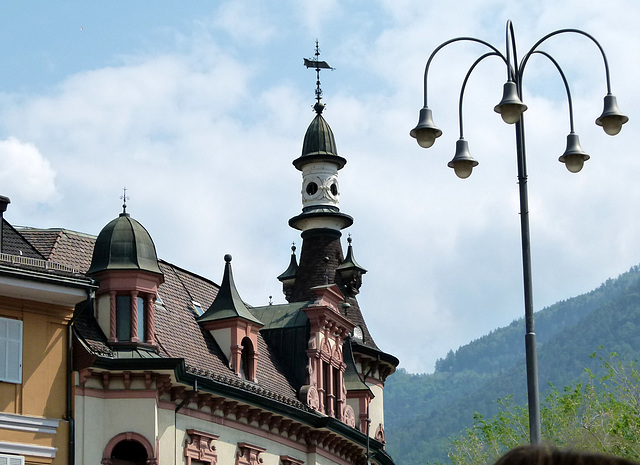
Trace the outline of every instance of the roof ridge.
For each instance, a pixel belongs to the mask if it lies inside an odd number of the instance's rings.
[[[75,235],[88,238],[96,239],[97,237],[96,235],[73,230],[65,228],[56,227],[50,228],[44,228],[29,226],[19,225],[15,225],[14,228],[19,231],[49,232],[57,231],[70,235]]]
[[[60,244],[63,233],[64,232],[60,229],[56,235],[56,239],[55,239],[48,256],[47,259],[53,261],[53,258],[56,252],[58,245]]]
[[[209,278],[205,277],[194,272],[174,264],[166,260],[159,258],[158,261],[171,268],[176,269],[180,271],[190,275],[196,278],[201,279],[213,285],[218,288],[221,286]]]

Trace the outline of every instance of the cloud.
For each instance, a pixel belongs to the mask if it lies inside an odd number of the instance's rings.
[[[638,262],[640,221],[633,208],[640,198],[632,123],[640,119],[634,71],[640,65],[626,55],[640,45],[631,19],[640,7],[628,1],[613,2],[609,12],[593,2],[580,3],[579,16],[566,25],[565,6],[549,1],[528,5],[498,0],[483,2],[464,1],[454,9],[448,2],[371,2],[364,11],[358,2],[290,2],[288,7],[252,2],[224,2],[211,17],[198,17],[171,28],[175,43],[160,39],[156,46],[108,57],[103,64],[70,74],[38,93],[3,95],[0,110],[4,133],[13,137],[12,158],[3,156],[0,163],[18,160],[20,169],[40,173],[37,189],[4,178],[7,168],[0,173],[0,185],[24,190],[22,201],[13,194],[9,221],[26,208],[19,223],[45,227],[66,227],[94,234],[119,213],[123,186],[128,187],[130,213],[150,231],[161,257],[218,282],[223,268],[223,254],[232,253],[235,279],[243,298],[253,305],[284,301],[277,277],[288,266],[292,241],[300,248],[301,236],[286,223],[301,211],[301,175],[290,163],[299,156],[305,130],[313,117],[315,74],[302,68],[301,57],[311,57],[315,38],[320,40],[323,56],[337,71],[321,75],[326,119],[333,129],[339,153],[349,161],[340,174],[341,210],[355,217],[351,232],[357,259],[368,271],[358,297],[376,342],[411,371],[428,371],[446,352],[522,315],[522,282],[514,132],[492,109],[500,98],[505,74],[498,60],[486,60],[472,73],[464,98],[463,123],[471,154],[481,163],[468,180],[458,180],[448,166],[458,137],[458,98],[464,75],[483,47],[458,43],[437,54],[429,78],[430,103],[436,124],[445,132],[432,149],[422,150],[408,135],[422,106],[423,72],[428,55],[440,43],[455,36],[472,35],[503,46],[505,21],[512,17],[523,51],[539,37],[558,27],[582,27],[602,38],[611,67],[614,94],[632,121],[613,139],[592,124],[601,110],[604,85],[602,61],[594,44],[572,39],[550,41],[548,51],[558,58],[572,86],[575,124],[584,149],[592,156],[580,175],[570,175],[557,159],[565,148],[569,112],[563,86],[553,67],[538,55],[527,67],[525,90],[535,309],[590,289]],[[29,208],[35,202],[48,202],[34,216]],[[14,154],[30,152],[33,162]]]
[[[5,140],[0,140],[0,186],[2,186],[2,195],[10,197],[13,203],[19,204],[21,209],[30,209],[42,203],[51,203],[59,196],[56,187],[56,173],[48,159],[42,154],[34,144],[21,142],[13,136]]]

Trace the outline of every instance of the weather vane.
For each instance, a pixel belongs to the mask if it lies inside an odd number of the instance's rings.
[[[316,38],[315,55],[315,59],[304,59],[304,65],[308,68],[312,68],[316,70],[317,80],[316,84],[317,86],[315,91],[317,103],[314,106],[314,108],[319,115],[324,108],[324,105],[320,103],[322,96],[322,92],[320,84],[320,71],[323,69],[327,69],[334,70],[326,61],[319,61],[319,57],[320,53],[318,40]]]
[[[126,201],[130,199],[130,197],[126,195],[127,188],[125,187],[123,187],[123,195],[119,198],[124,201],[123,202],[122,208],[123,206],[123,214],[126,214],[126,210],[127,204],[126,206]]]

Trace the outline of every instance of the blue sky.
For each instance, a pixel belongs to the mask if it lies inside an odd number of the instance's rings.
[[[129,212],[150,230],[160,257],[219,282],[226,252],[233,254],[234,275],[241,294],[252,305],[284,301],[276,276],[288,266],[291,241],[300,246],[300,236],[286,222],[301,211],[300,174],[290,163],[299,156],[304,133],[313,116],[315,73],[302,67],[302,58],[311,58],[318,38],[323,58],[336,69],[321,75],[326,117],[334,132],[339,153],[349,161],[340,174],[341,210],[355,218],[351,232],[357,261],[367,270],[359,299],[378,346],[400,358],[402,366],[413,372],[431,371],[435,360],[455,348],[523,315],[518,208],[513,130],[492,111],[501,96],[505,72],[495,59],[477,66],[467,86],[463,109],[466,139],[479,166],[468,180],[458,180],[446,165],[453,155],[458,134],[458,95],[466,70],[484,50],[476,44],[454,44],[441,51],[431,65],[429,104],[444,135],[426,152],[408,136],[422,105],[422,77],[426,60],[436,45],[459,35],[479,37],[503,50],[506,19],[514,21],[520,56],[541,36],[558,28],[581,28],[597,37],[608,55],[614,94],[630,121],[618,136],[610,137],[592,123],[600,115],[605,90],[603,65],[596,47],[582,37],[561,36],[543,47],[557,59],[567,75],[573,95],[576,127],[584,150],[592,156],[580,174],[572,175],[556,160],[564,150],[569,127],[566,98],[556,70],[540,56],[531,59],[525,75],[525,91],[535,309],[587,291],[640,262],[639,169],[635,139],[640,103],[637,89],[640,5],[631,0],[510,2],[499,0],[436,1],[238,1],[3,2],[0,6],[0,192],[13,200],[5,217],[15,225],[65,228],[95,234],[120,212],[122,187],[127,186]]]

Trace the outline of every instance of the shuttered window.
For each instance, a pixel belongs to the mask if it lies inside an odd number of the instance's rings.
[[[0,465],[24,465],[25,463],[25,458],[21,456],[13,455],[0,454]]]
[[[0,381],[15,383],[21,383],[22,367],[22,335],[23,323],[19,320],[0,318]],[[0,465],[4,465],[1,460]]]

